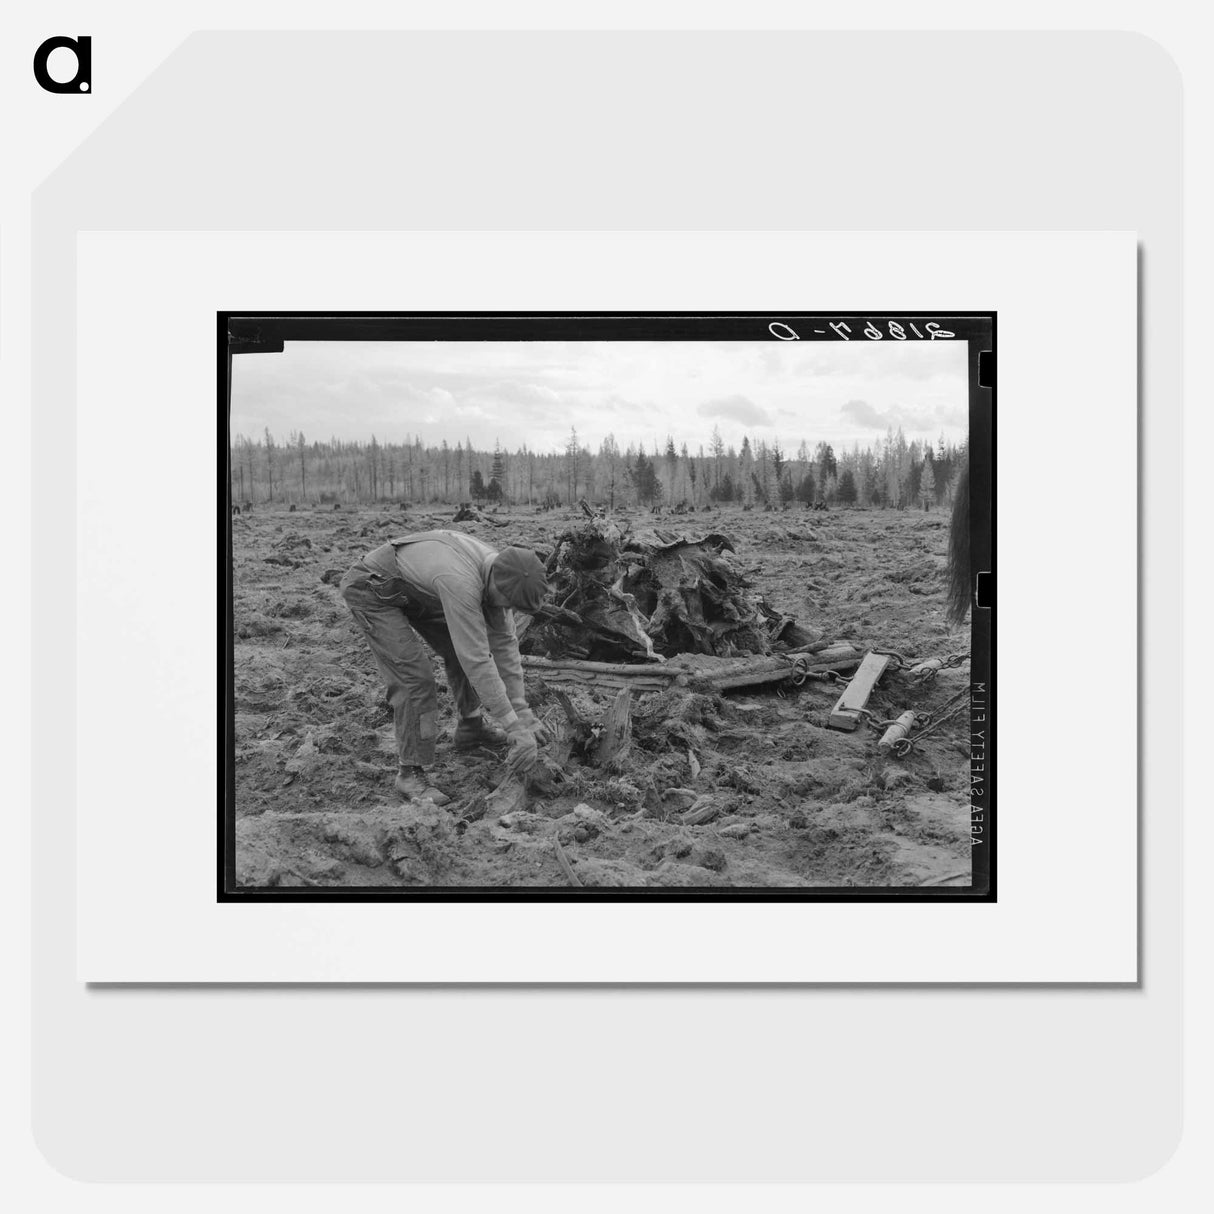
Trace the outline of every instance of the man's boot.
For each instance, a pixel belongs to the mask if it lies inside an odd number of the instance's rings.
[[[451,798],[427,782],[422,767],[401,767],[395,779],[395,788],[403,796],[410,800],[429,800],[438,807],[450,802]]]
[[[509,739],[505,731],[485,720],[483,716],[461,719],[454,732],[454,750],[459,751],[470,751],[483,748],[496,749],[505,749],[509,744]]]

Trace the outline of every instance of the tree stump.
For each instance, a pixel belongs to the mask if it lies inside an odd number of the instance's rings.
[[[625,754],[631,743],[631,690],[626,687],[618,691],[608,710],[601,726],[596,726],[582,718],[566,693],[558,689],[553,689],[553,695],[564,711],[565,719],[554,728],[555,737],[550,753],[551,761],[561,770],[574,758],[594,767],[606,767]]]
[[[564,711],[565,721],[560,723],[554,730],[555,736],[551,751],[552,760],[563,769],[569,762],[574,750],[583,748],[590,733],[590,727],[582,719],[565,692],[555,688],[553,695]]]
[[[593,762],[596,766],[605,767],[625,754],[631,742],[631,691],[626,687],[618,692],[609,709],[605,719],[604,726],[594,749]]]

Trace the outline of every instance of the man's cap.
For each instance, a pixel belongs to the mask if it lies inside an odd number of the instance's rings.
[[[509,546],[497,555],[492,564],[492,581],[494,586],[513,608],[534,614],[550,589],[546,579],[544,566],[533,551]]]

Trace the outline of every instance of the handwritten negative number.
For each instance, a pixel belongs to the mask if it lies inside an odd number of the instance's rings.
[[[914,323],[908,321],[905,327],[897,321],[890,320],[887,325],[889,335],[899,341],[907,340],[907,326],[917,339],[923,339],[924,335]],[[799,335],[788,325],[783,322],[771,322],[768,327],[773,336],[784,341],[799,340]],[[931,321],[923,323],[928,340],[950,339],[955,336],[954,332],[943,329],[938,322]],[[839,338],[845,341],[850,340],[851,328],[845,321],[829,321],[829,326]],[[882,340],[886,334],[870,320],[864,326],[863,333],[870,340]],[[815,330],[816,334],[824,330]]]
[[[942,329],[938,323],[933,321],[924,325],[930,340],[945,339],[955,337],[953,332]],[[895,321],[888,321],[888,334],[897,340],[907,340],[907,335],[903,326]],[[871,340],[880,340],[886,335],[870,320],[865,326],[863,330],[864,335]],[[917,337],[922,337],[914,325],[910,325]]]

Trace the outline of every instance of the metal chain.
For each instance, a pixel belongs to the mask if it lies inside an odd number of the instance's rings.
[[[925,738],[934,733],[968,706],[971,690],[967,687],[953,695],[938,713],[919,711],[914,713],[913,727],[916,731],[915,736],[902,738],[892,743],[893,753],[900,758],[905,757]],[[873,649],[872,653],[890,657],[899,671],[905,669],[916,676],[919,685],[924,685],[934,679],[941,669],[956,668],[971,657],[968,652],[953,653],[943,657],[914,662],[896,651]],[[808,680],[830,682],[846,688],[853,680],[836,671],[810,672],[808,655],[799,655],[794,661],[788,682],[800,687]],[[855,710],[865,726],[872,731],[880,733],[899,723],[897,718],[881,720],[870,709]],[[777,689],[782,697],[784,691]]]
[[[793,669],[788,679],[794,686],[801,686],[808,680],[830,682],[845,686],[852,681],[836,671],[824,671],[816,672],[808,669],[810,659],[805,655],[800,655],[793,661]]]
[[[894,660],[891,668],[896,671],[904,668],[912,664],[910,659],[895,651],[883,649],[872,649],[870,652],[875,655],[882,656],[887,656]]]
[[[970,700],[970,688],[967,686],[953,695],[938,713],[929,715],[930,719],[929,723],[938,723],[947,717],[951,716]]]
[[[896,672],[905,670],[916,675],[923,681],[928,681],[936,675],[940,669],[957,667],[970,658],[969,652],[951,654],[941,658],[922,659],[916,660],[896,651],[885,649],[872,649],[873,654],[886,656],[892,659],[891,668]]]
[[[943,658],[935,658],[918,661],[892,650],[872,649],[871,653],[892,658],[891,668],[895,671],[905,670],[916,675],[920,682],[925,683],[933,679],[940,669],[955,668],[971,658],[968,652],[950,654]],[[794,686],[801,686],[808,680],[831,682],[844,688],[852,681],[836,671],[813,672],[808,669],[809,659],[805,654],[795,657],[789,680]]]
[[[920,742],[926,737],[934,733],[950,720],[968,707],[970,692],[968,687],[953,696],[937,714],[916,713],[916,723],[918,730],[914,737],[903,738],[893,743],[892,749],[898,757],[905,757]]]
[[[934,679],[941,669],[957,668],[964,662],[969,660],[970,656],[968,652],[951,654],[941,658],[935,658],[925,659],[911,666],[908,672],[921,683],[927,683]]]
[[[898,719],[878,720],[875,713],[868,709],[857,709],[856,714],[862,718],[866,726],[875,732],[882,732],[891,726],[898,723]],[[931,723],[931,715],[925,712],[916,712],[914,725],[921,730]]]

